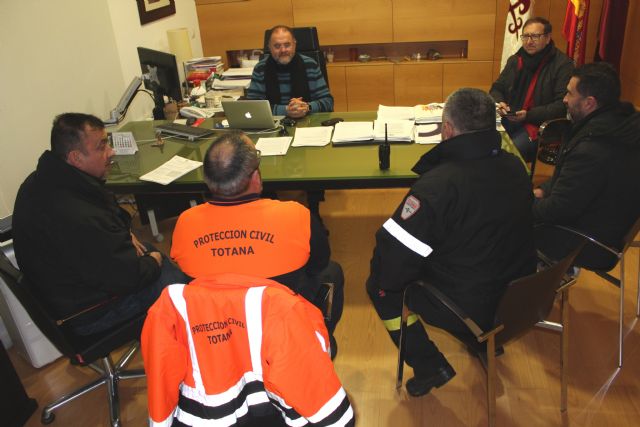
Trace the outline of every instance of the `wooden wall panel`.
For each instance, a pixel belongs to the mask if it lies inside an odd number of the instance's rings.
[[[348,106],[348,111],[364,111],[377,110],[379,104],[388,105],[394,105],[395,100],[394,95],[394,66],[391,64],[377,64],[371,63],[346,67],[346,79]]]
[[[251,0],[240,2],[205,4],[197,5],[197,9],[203,52],[205,56],[218,55],[225,57],[227,50],[235,50],[263,48],[264,30],[278,24],[293,25],[293,18],[290,0]]]
[[[330,88],[331,93],[334,99],[334,111],[348,111],[346,81],[345,66],[328,65],[327,70]]]
[[[492,60],[494,51],[495,18],[496,12],[496,0],[477,0],[473,1],[463,0],[393,0],[393,19],[394,41],[425,41],[469,40],[468,58],[472,60]]]
[[[394,70],[394,83],[395,105],[404,106],[410,106],[434,102],[443,102],[442,90],[443,78],[443,63],[430,63],[414,64],[396,64]]]
[[[392,0],[291,0],[293,11],[294,26],[317,26],[321,46],[322,45],[354,44],[373,43],[387,43],[392,41],[392,22],[390,18],[392,14]]]
[[[640,109],[640,55],[638,55],[638,46],[640,46],[640,26],[637,24],[640,23],[640,2],[636,0],[630,1],[625,30],[625,39],[623,47],[620,70],[620,74],[622,82],[622,98],[634,103]]]
[[[464,63],[454,63],[444,64],[443,77],[443,98],[446,99],[450,93],[462,87],[473,87],[488,91],[492,83],[492,71],[493,61],[483,61],[471,62]]]

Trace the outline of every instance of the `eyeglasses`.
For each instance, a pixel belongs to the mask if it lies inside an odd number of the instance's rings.
[[[530,40],[538,42],[537,41],[541,38],[549,33],[542,33],[540,34],[522,34],[520,37],[521,40],[524,41]]]

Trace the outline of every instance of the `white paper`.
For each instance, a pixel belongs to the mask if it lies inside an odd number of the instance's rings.
[[[248,77],[246,76],[251,77],[253,72],[253,68],[251,67],[246,67],[244,68],[230,68],[223,72],[222,75],[225,79],[227,78]]]
[[[223,80],[215,79],[213,83],[213,89],[230,89],[241,88],[248,89],[251,82],[251,78],[245,79]]]
[[[195,169],[202,166],[202,162],[187,159],[176,155],[164,164],[142,176],[138,179],[145,181],[155,182],[164,185],[166,185]]]
[[[442,103],[431,103],[429,104],[421,104],[414,107],[414,111],[416,124],[421,123],[441,123],[444,104]]]
[[[379,105],[377,113],[377,120],[413,120],[415,112],[414,111],[414,107],[394,106],[389,106]]]
[[[335,125],[332,140],[335,142],[361,141],[368,140],[372,140],[374,137],[373,126],[373,122],[367,121],[369,122],[340,122]]]
[[[387,126],[387,139],[390,141],[412,141],[414,136],[414,122],[411,120],[383,120],[377,119],[374,124],[374,128],[375,140],[384,141],[385,139],[385,123]]]
[[[331,134],[333,130],[333,126],[321,126],[319,127],[304,127],[296,128],[294,140],[292,146],[296,147],[307,146],[324,146],[328,145],[331,139]]]
[[[260,150],[262,156],[285,155],[287,152],[292,139],[292,137],[283,137],[261,138],[260,137],[256,144],[256,149]]]
[[[418,144],[436,144],[441,142],[441,135],[442,123],[433,123],[431,124],[424,124],[415,126],[415,132],[414,141]]]

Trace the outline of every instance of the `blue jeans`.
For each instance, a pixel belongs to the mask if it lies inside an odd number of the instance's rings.
[[[147,311],[152,304],[156,301],[165,287],[171,284],[178,283],[188,283],[192,280],[187,276],[163,254],[163,259],[159,278],[155,282],[144,288],[136,293],[125,296],[108,305],[108,312],[98,319],[93,322],[71,326],[74,333],[81,335],[88,335],[104,331],[116,325]]]

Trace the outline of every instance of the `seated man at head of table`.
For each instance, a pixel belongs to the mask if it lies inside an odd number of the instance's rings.
[[[43,304],[57,320],[71,319],[66,324],[77,334],[86,335],[102,331],[146,311],[160,295],[163,287],[170,283],[186,283],[187,277],[161,253],[140,243],[132,232],[130,215],[118,205],[113,195],[105,189],[105,178],[109,170],[114,152],[109,143],[103,122],[95,116],[79,113],[64,113],[55,118],[51,133],[51,149],[44,152],[40,158],[35,172],[28,176],[20,188],[16,199],[13,217],[13,233],[16,258],[21,270],[33,285]]]
[[[260,157],[252,141],[242,132],[229,132],[216,139],[206,152],[203,168],[206,182],[212,194],[212,200],[189,209],[180,215],[175,227],[172,241],[171,256],[186,274],[194,278],[200,278],[221,273],[240,273],[274,280],[289,287],[322,309],[324,294],[321,284],[327,282],[334,284],[334,290],[331,321],[326,325],[331,336],[342,313],[344,276],[341,267],[330,259],[330,247],[324,227],[303,205],[292,201],[285,202],[261,197],[262,183],[259,167]],[[336,354],[334,342],[332,353]]]
[[[367,290],[375,308],[396,345],[399,339],[403,292],[412,281],[423,280],[430,283],[451,299],[482,328],[491,328],[498,303],[508,283],[535,271],[536,261],[533,240],[533,225],[530,207],[533,199],[530,180],[521,160],[501,149],[501,137],[495,127],[495,104],[490,96],[478,89],[462,88],[450,95],[445,104],[443,115],[442,142],[422,157],[412,170],[420,176],[391,218],[386,221],[377,233]],[[406,361],[413,369],[415,376],[407,381],[406,388],[412,396],[420,396],[448,382],[455,374],[454,369],[428,336],[417,316],[411,315],[408,322],[406,348]],[[461,340],[476,354],[486,351],[458,318],[419,286],[412,286],[408,291],[407,302],[410,310],[428,323],[446,330]]]
[[[274,115],[284,115],[294,118],[300,118],[310,113],[333,111],[333,99],[319,65],[312,58],[296,53],[296,40],[290,27],[279,25],[272,28],[269,43],[270,54],[263,59],[255,66],[250,84],[246,95],[246,99],[269,99]]]
[[[636,111],[632,104],[620,101],[620,82],[617,72],[611,65],[604,63],[584,64],[572,73],[564,100],[572,125],[563,138],[556,167],[551,178],[534,190],[535,199],[533,207],[534,220],[547,223],[563,225],[587,234],[605,244],[620,249],[624,237],[640,214],[640,112]],[[555,228],[539,227],[536,231],[536,244],[543,253],[553,259],[561,259],[580,243],[581,239]],[[575,264],[592,269],[610,270],[617,262],[617,258],[594,245],[587,245],[576,258]]]
[[[574,67],[572,60],[556,48],[551,37],[552,25],[544,18],[537,17],[528,19],[524,24],[522,36],[522,47],[509,58],[498,78],[493,84],[489,93],[499,105],[498,113],[503,116],[502,123],[525,160],[530,163],[536,154],[536,145],[532,141],[536,139],[539,126],[545,121],[566,116],[566,110],[562,101],[571,72]]]

